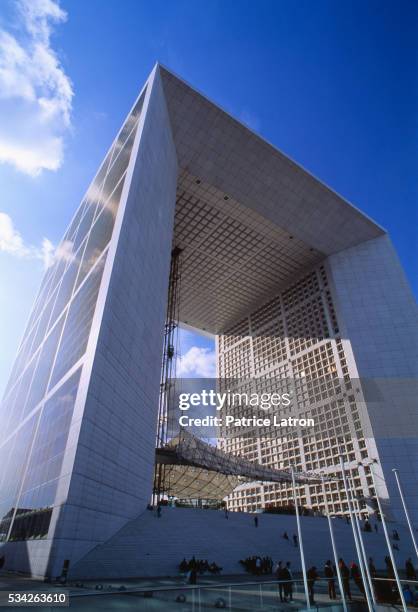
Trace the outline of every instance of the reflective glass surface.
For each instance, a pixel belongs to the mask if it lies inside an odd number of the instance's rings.
[[[69,302],[73,292],[77,275],[79,270],[80,260],[85,246],[84,242],[77,253],[73,255],[63,276],[58,290],[58,294],[54,306],[50,320],[49,329],[53,326],[55,322]]]
[[[57,296],[58,290],[58,286],[51,296],[39,320],[35,337],[32,345],[30,349],[28,357],[30,357],[38,348],[44,339],[48,328],[48,325],[53,307]]]
[[[112,234],[114,223],[114,217],[105,210],[99,216],[96,220],[91,230],[83,256],[81,267],[76,285],[78,287],[82,282],[103,252],[104,249],[109,242]]]
[[[58,353],[49,388],[52,389],[64,375],[80,358],[84,353],[86,349],[95,308],[105,260],[105,256],[103,256],[79,290],[75,295],[70,305]]]
[[[63,241],[69,240],[73,241],[79,225],[80,220],[83,214],[85,205],[85,200],[80,205],[67,231],[64,236]]]
[[[31,453],[25,472],[16,515],[10,536],[10,540],[19,540],[46,537],[48,530],[52,508],[55,502],[55,497],[58,484],[74,406],[77,392],[81,369],[69,378],[45,404],[41,414]]]
[[[34,371],[36,367],[37,357],[34,357],[26,369],[17,386],[14,405],[9,407],[10,411],[7,435],[9,435],[17,425],[21,422],[23,413],[25,407],[29,389],[31,384]]]
[[[0,540],[8,537],[13,540],[43,537],[47,534],[67,437],[82,364],[69,380],[68,373],[83,357],[86,351],[109,244],[112,234],[144,97],[142,96],[123,125],[55,252],[53,263],[45,272],[0,408]]]
[[[96,208],[96,203],[89,201],[86,206],[86,211],[80,222],[79,230],[73,244],[73,250],[77,251],[80,245],[83,241],[87,235],[90,229],[93,219]]]
[[[27,401],[23,413],[23,418],[42,400],[46,390],[57,349],[64,321],[64,316],[62,316],[49,334],[41,349],[37,364],[37,367],[32,382]]]
[[[0,464],[3,468],[0,472],[0,542],[6,538],[17,501],[18,494],[34,433],[38,415],[35,415],[19,429],[17,433],[0,448]]]

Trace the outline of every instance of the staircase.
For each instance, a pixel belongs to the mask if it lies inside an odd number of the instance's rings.
[[[168,576],[178,576],[178,565],[183,558],[206,559],[210,562],[214,561],[223,568],[223,574],[237,574],[245,572],[238,560],[254,555],[271,556],[274,562],[278,560],[291,561],[294,572],[301,570],[299,549],[293,545],[292,536],[296,531],[296,516],[262,514],[230,513],[227,520],[222,511],[164,507],[160,518],[152,511],[147,510],[126,525],[104,544],[99,545],[73,566],[69,576],[73,579],[105,579]],[[301,517],[301,524],[306,563],[322,570],[325,560],[333,559],[327,519],[322,517]],[[356,558],[351,527],[341,519],[334,519],[333,523],[338,555],[344,558],[347,564]],[[367,557],[372,556],[378,569],[384,569],[384,557],[388,554],[381,525],[378,533],[363,533]],[[398,524],[390,528],[396,528],[400,536],[399,552],[394,550],[398,567],[403,568],[407,557],[413,557],[412,543],[406,528]],[[281,537],[286,530],[290,541]],[[258,528],[254,524],[254,516],[258,516]]]

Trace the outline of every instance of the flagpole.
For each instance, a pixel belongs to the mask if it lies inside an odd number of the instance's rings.
[[[377,503],[384,533],[389,553],[390,558],[395,576],[396,581],[398,588],[401,601],[404,612],[407,612],[407,609],[404,597],[401,583],[399,578],[398,571],[396,565],[396,561],[394,557],[390,540],[386,524],[386,520],[383,513],[381,504],[376,485],[376,482],[372,463],[370,463],[369,466]]]
[[[368,582],[370,590],[370,594],[374,605],[376,608],[376,602],[374,594],[373,582],[372,581],[365,549],[361,529],[354,502],[354,484],[352,479],[348,479],[350,480],[351,491],[353,492],[352,501],[353,499],[354,513],[355,519],[358,535],[360,547],[362,553],[365,571],[366,571]],[[358,500],[356,504],[358,505]]]
[[[339,587],[341,595],[343,607],[344,612],[347,612],[347,607],[341,574],[339,566],[338,557],[334,536],[331,516],[329,512],[328,503],[326,496],[324,477],[322,476],[321,480],[322,484],[322,490],[325,504],[325,508],[327,516],[334,559],[338,580]]]
[[[413,530],[413,528],[408,511],[405,500],[397,469],[393,468],[392,470],[394,473],[403,507],[407,521],[407,522],[417,558],[418,558],[418,549],[417,544]]]
[[[342,474],[343,482],[347,499],[348,507],[353,535],[357,555],[359,562],[360,570],[364,586],[365,594],[369,611],[373,612],[374,610],[370,596],[367,579],[363,565],[363,561],[360,549],[356,528],[355,521],[353,515],[351,501],[351,497],[349,491],[346,474],[345,472],[344,459],[342,454],[340,454],[340,463]]]
[[[294,469],[291,465],[291,473],[294,499],[296,515],[297,526],[299,545],[301,561],[303,577],[305,594],[307,606],[307,610],[311,610],[308,586],[306,569],[302,536],[299,513],[295,478]]]

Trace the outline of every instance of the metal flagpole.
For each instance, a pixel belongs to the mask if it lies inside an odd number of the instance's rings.
[[[368,607],[371,612],[374,610],[369,591],[367,579],[365,572],[356,529],[355,521],[353,515],[351,501],[351,495],[350,497],[344,463],[344,459],[342,454],[340,454],[340,463],[345,491],[347,499],[348,507],[353,535],[356,551],[359,562],[360,570],[363,582]]]
[[[395,559],[393,553],[391,544],[387,529],[386,522],[382,509],[381,504],[376,485],[375,477],[373,468],[373,464],[369,464],[370,472],[373,484],[376,499],[381,519],[383,529],[392,565],[395,576],[396,581],[399,592],[402,605],[404,611],[407,612],[407,609],[404,597],[401,583],[399,577]]]
[[[413,527],[410,519],[403,492],[398,473],[398,470],[395,468],[391,470],[394,472],[394,473],[403,507],[407,521],[414,547],[417,558],[418,558],[418,549],[417,544],[413,530]]]
[[[309,594],[305,561],[304,554],[302,535],[301,529],[296,488],[294,469],[291,465],[291,472],[293,491],[295,505],[297,526],[299,545],[301,561],[303,575],[305,595],[306,598],[307,608],[309,611],[311,608]]]
[[[371,596],[374,605],[376,608],[376,600],[375,600],[373,584],[368,564],[368,560],[366,554],[360,523],[357,514],[354,501],[355,500],[357,501],[354,495],[354,483],[352,479],[349,479],[351,488],[351,490],[353,493],[352,499],[354,508],[354,513],[357,531],[361,550],[363,558],[364,567],[366,572]]]
[[[339,587],[342,600],[343,608],[344,612],[347,612],[347,607],[341,574],[339,566],[338,557],[334,536],[331,516],[329,512],[328,503],[326,496],[324,477],[322,476],[321,480],[322,482],[322,490],[325,504],[325,508],[327,516],[331,540],[334,559],[338,580]]]

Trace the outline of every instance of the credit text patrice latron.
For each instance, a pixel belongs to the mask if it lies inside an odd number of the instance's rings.
[[[291,405],[291,393],[250,393],[226,392],[220,393],[213,390],[208,391],[204,390],[198,393],[179,393],[179,407],[181,411],[187,411],[192,407],[210,406],[218,411],[227,409],[232,406],[248,406],[266,411],[281,407],[286,408]],[[192,417],[187,414],[182,414],[179,418],[179,424],[183,427],[217,427],[221,426],[244,427],[252,426],[267,427],[271,426],[280,427],[314,426],[314,419],[301,419],[289,416],[285,417],[273,413],[272,417],[255,415],[244,417],[237,417],[232,414],[225,414],[221,416],[208,415],[197,417]]]

